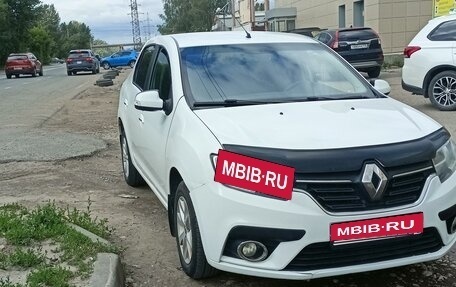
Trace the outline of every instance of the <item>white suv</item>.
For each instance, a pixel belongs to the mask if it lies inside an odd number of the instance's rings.
[[[436,18],[431,20],[414,38],[404,50],[404,65],[402,71],[402,87],[406,90],[419,95],[423,95],[428,98],[434,106],[441,110],[456,110],[456,15],[449,15]]]
[[[136,186],[147,183],[168,211],[171,234],[176,237],[176,245],[183,271],[194,279],[208,277],[220,270],[264,277],[295,279],[307,279],[387,268],[437,259],[447,253],[456,242],[456,148],[447,130],[425,115],[381,93],[335,52],[313,39],[287,33],[251,32],[247,38],[244,32],[213,32],[158,36],[145,44],[134,70],[122,85],[119,102],[118,117],[124,176],[129,185]],[[384,92],[389,92],[387,83],[377,79],[373,85],[386,84]]]

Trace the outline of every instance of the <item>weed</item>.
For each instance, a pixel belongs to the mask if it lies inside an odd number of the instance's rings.
[[[13,267],[13,266],[17,267],[28,268],[37,266],[45,262],[45,259],[43,255],[31,249],[25,250],[25,252],[22,248],[18,248],[10,254],[4,253],[0,254],[0,268],[5,269],[8,267]]]
[[[0,287],[25,287],[21,284],[17,283],[18,284],[13,284],[10,280],[8,276],[5,280],[5,278],[0,278]]]
[[[69,280],[74,277],[73,273],[69,270],[61,267],[41,267],[29,274],[27,278],[27,286],[32,287],[52,286],[53,287],[70,287]]]

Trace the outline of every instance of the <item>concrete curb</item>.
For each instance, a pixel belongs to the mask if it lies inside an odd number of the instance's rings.
[[[96,261],[94,263],[94,269],[89,281],[89,287],[125,287],[125,281],[124,272],[122,266],[121,261],[118,255],[111,253],[98,253]],[[104,239],[81,227],[71,223],[67,223],[68,226],[83,234],[96,243],[98,242],[107,245],[111,245],[111,243]]]
[[[94,264],[94,270],[89,282],[89,286],[94,287],[124,287],[124,275],[121,262],[119,256],[115,254],[109,253],[97,253],[97,259]]]

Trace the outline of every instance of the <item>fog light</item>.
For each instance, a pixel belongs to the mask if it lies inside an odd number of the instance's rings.
[[[267,256],[268,255],[268,251],[265,245],[259,242],[255,241],[244,241],[238,245],[237,252],[239,257],[245,260],[256,262],[264,260]]]

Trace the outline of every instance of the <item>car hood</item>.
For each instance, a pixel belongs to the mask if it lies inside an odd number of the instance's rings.
[[[377,145],[408,141],[423,137],[441,128],[441,125],[415,109],[389,98],[380,99],[346,100],[257,105],[203,109],[193,111],[222,144],[291,149],[327,149]]]

